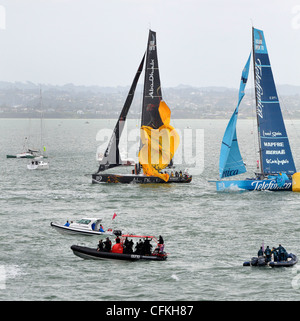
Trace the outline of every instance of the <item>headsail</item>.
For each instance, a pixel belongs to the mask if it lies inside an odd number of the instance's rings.
[[[109,168],[115,167],[121,165],[121,161],[119,149],[119,141],[125,124],[126,118],[132,102],[137,84],[141,73],[142,73],[144,63],[145,53],[137,71],[131,87],[118,120],[115,127],[107,148],[106,149],[103,159],[101,160],[98,172],[103,171]]]
[[[246,172],[246,169],[239,149],[236,132],[236,126],[239,106],[245,94],[244,92],[248,77],[249,71],[251,52],[242,73],[240,84],[238,104],[234,112],[231,117],[224,134],[222,142],[220,155],[219,166],[219,174],[220,178],[222,178],[237,175]]]
[[[160,79],[159,74],[157,52],[156,33],[150,30],[149,29],[149,34],[147,52],[145,67],[145,74],[144,91],[142,115],[141,126],[141,148],[139,154],[139,161],[143,169],[144,174],[148,176],[157,176],[168,182],[169,176],[168,174],[161,174],[160,171],[169,165],[174,155],[179,144],[179,136],[174,128],[170,124],[170,119],[171,113],[169,108],[162,98]]]
[[[296,172],[295,166],[287,134],[284,123],[272,72],[263,31],[258,29],[253,28],[253,55],[254,69],[257,119],[260,148],[261,168],[262,173],[267,174],[285,173],[290,175]]]

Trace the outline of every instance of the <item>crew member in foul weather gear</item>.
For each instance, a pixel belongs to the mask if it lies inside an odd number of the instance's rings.
[[[113,245],[111,251],[111,252],[116,253],[123,253],[123,246],[120,242],[120,238],[117,236],[116,240],[116,244]]]
[[[150,241],[147,237],[144,242],[144,246],[143,253],[145,255],[149,255],[151,254],[151,250],[152,246],[150,243]]]
[[[260,248],[257,255],[259,258],[259,256],[263,256],[263,251],[261,246]]]
[[[136,243],[135,249],[135,253],[138,254],[142,254],[143,246],[143,242],[140,238],[139,242]]]
[[[159,235],[159,238],[158,243],[160,244],[164,244],[164,241],[161,235]]]
[[[133,248],[132,250],[133,245],[133,241],[131,240],[129,241],[127,237],[126,238],[123,244],[123,253],[128,254],[132,254],[133,252]]]
[[[97,251],[103,251],[104,245],[102,240],[99,240],[98,247],[97,246]]]
[[[277,262],[278,260],[278,253],[275,247],[272,248],[272,253],[274,258],[274,262]]]
[[[287,258],[287,253],[284,247],[280,244],[279,243],[279,247],[276,249],[278,252],[279,261],[285,261]]]
[[[99,231],[101,232],[105,232],[103,228],[102,224],[100,224],[100,228]]]
[[[267,247],[264,253],[265,253],[266,257],[266,261],[269,262],[271,261],[271,251],[268,245]]]
[[[110,237],[107,237],[105,242],[104,243],[104,251],[109,252],[110,252],[111,248],[111,242],[109,238]]]

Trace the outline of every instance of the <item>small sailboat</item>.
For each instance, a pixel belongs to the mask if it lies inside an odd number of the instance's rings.
[[[92,175],[92,183],[129,183],[133,182],[138,183],[189,183],[193,178],[189,175],[184,175],[174,176],[162,171],[168,167],[172,162],[175,153],[179,144],[179,136],[175,129],[170,124],[171,111],[165,102],[162,97],[161,87],[158,64],[156,34],[153,30],[149,30],[149,35],[146,53],[144,55],[137,71],[120,115],[115,127],[111,138],[104,154],[100,162],[98,172]],[[114,167],[127,165],[122,159],[119,147],[119,142],[124,126],[134,95],[137,84],[144,65],[145,61],[145,77],[143,95],[141,122],[141,136],[139,154],[139,161],[131,172],[127,174],[120,174],[105,173],[103,172]]]
[[[20,153],[14,154],[7,154],[6,157],[9,158],[18,158],[16,159],[23,158],[29,158],[31,159],[36,157],[39,156],[39,151],[37,150],[28,148],[28,139],[29,138],[25,137],[24,146],[23,144],[23,149],[24,151]]]
[[[247,178],[243,180],[223,180],[223,179],[244,173],[247,171],[240,152],[237,138],[236,127],[239,106],[245,94],[244,91],[248,77],[251,53],[243,70],[240,85],[238,104],[226,128],[222,142],[219,163],[219,174],[220,180],[216,182],[217,191],[236,190],[266,190],[277,191],[292,190],[292,176],[297,175],[292,153],[282,114],[273,76],[263,31],[252,27],[252,47],[254,78],[256,102],[256,110],[259,150],[259,160],[257,164],[258,171],[253,178]]]
[[[34,158],[36,157],[36,153],[38,153],[38,151],[36,150],[32,150],[28,149],[27,151],[13,155],[11,154],[7,154],[6,157],[9,158]]]
[[[47,158],[42,152],[39,156],[35,156],[27,165],[27,169],[32,170],[44,170],[49,169],[49,162],[43,159]],[[40,124],[40,131],[41,139],[40,137],[41,143],[41,151],[42,149],[45,153],[46,149],[44,145],[43,147],[43,115],[41,112]],[[40,104],[41,110],[42,112],[42,97],[41,88],[40,90]]]

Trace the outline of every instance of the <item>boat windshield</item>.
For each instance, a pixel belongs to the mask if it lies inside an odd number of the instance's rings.
[[[82,219],[76,222],[79,224],[89,224],[91,221],[92,220],[86,219]]]

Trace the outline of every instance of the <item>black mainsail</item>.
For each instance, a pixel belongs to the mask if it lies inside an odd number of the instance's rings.
[[[144,55],[137,71],[130,89],[125,102],[118,120],[113,131],[112,135],[103,157],[101,161],[100,160],[100,165],[98,171],[99,172],[103,171],[107,169],[122,165],[122,161],[120,157],[119,146],[119,141],[124,127],[128,112],[131,106],[138,81],[143,69],[145,54]]]
[[[147,52],[145,67],[144,93],[143,101],[142,112],[141,126],[149,126],[156,129],[163,125],[159,112],[158,108],[162,97],[160,79],[159,73],[157,52],[156,37],[156,33],[150,30],[149,33]]]

